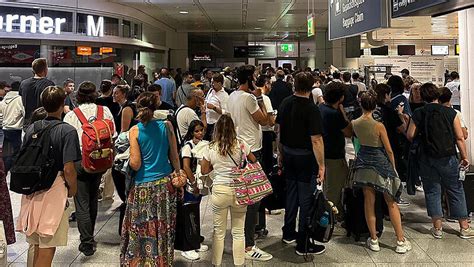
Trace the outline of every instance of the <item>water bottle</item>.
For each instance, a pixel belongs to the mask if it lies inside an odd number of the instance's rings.
[[[329,223],[329,214],[326,210],[321,217],[319,222],[320,226],[325,227],[327,227]]]
[[[461,181],[465,181],[466,170],[467,169],[461,166],[460,168],[459,175],[459,180]]]

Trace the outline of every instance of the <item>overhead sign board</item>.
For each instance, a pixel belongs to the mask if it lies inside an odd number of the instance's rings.
[[[194,55],[193,57],[193,61],[208,61],[208,62],[212,61],[211,56],[206,54],[204,55]]]
[[[354,36],[373,30],[380,28],[388,27],[388,19],[387,4],[386,0],[328,0],[329,20],[329,39],[332,40]]]
[[[10,33],[18,30],[17,26],[19,25],[19,33],[38,33],[47,35],[52,34],[61,35],[61,25],[67,22],[66,18],[53,18],[45,16],[37,18],[36,16],[30,15],[7,14],[0,16],[0,29]],[[98,17],[97,23],[92,15],[87,15],[87,35],[97,37],[103,37],[104,33],[104,17]]]
[[[314,14],[311,14],[307,16],[307,36],[310,37],[315,35],[315,29],[314,18]]]
[[[276,51],[276,47],[277,46],[274,45],[270,46],[238,46],[234,47],[234,58],[275,58],[277,55]]]
[[[411,14],[422,9],[434,6],[443,3],[447,2],[449,0],[391,0],[392,2],[391,6],[392,14],[392,18],[398,18],[396,17],[406,16]]]

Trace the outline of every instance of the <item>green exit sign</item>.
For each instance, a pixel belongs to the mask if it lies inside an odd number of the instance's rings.
[[[294,50],[294,44],[281,44],[281,51],[284,52],[293,52]]]
[[[309,14],[307,17],[307,36],[310,37],[315,35],[315,29],[314,18],[314,14]]]

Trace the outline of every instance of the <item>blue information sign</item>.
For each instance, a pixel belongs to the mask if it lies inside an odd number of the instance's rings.
[[[329,39],[331,40],[349,37],[353,36],[376,29],[388,26],[387,2],[384,0],[328,0],[329,20]]]
[[[392,14],[392,18],[398,18],[396,17],[406,16],[411,14],[422,9],[430,7],[447,2],[449,0],[392,0],[391,6]]]

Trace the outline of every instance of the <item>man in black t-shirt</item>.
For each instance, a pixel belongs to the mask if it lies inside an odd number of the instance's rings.
[[[335,204],[339,210],[343,210],[341,199],[342,189],[346,184],[349,171],[346,159],[345,142],[345,137],[352,137],[352,125],[348,120],[341,103],[344,101],[345,86],[340,83],[331,83],[326,88],[324,96],[325,103],[319,106],[321,114],[323,126],[323,135],[325,151],[326,175],[324,186],[324,190],[327,198]],[[342,220],[342,212],[341,216],[337,219]]]
[[[360,116],[361,114],[360,110],[360,106],[357,99],[359,91],[358,86],[351,83],[351,75],[349,72],[345,72],[342,76],[345,87],[344,100],[342,104],[349,120],[353,120],[357,118],[357,116]]]
[[[280,158],[279,162],[283,164],[287,185],[287,195],[283,233],[283,242],[287,244],[297,242],[296,251],[297,255],[314,254],[320,254],[325,251],[325,247],[311,243],[306,235],[307,220],[313,201],[312,195],[316,188],[316,184],[324,180],[325,167],[321,117],[319,109],[310,98],[314,78],[311,73],[301,72],[295,76],[295,94],[283,100],[278,111],[277,122]],[[296,217],[299,209],[299,219],[298,234],[296,230]]]
[[[155,94],[160,99],[159,110],[175,110],[175,107],[174,107],[166,102],[162,101],[161,100],[162,93],[162,89],[160,85],[158,84],[150,84],[147,89],[148,92],[151,92]]]
[[[469,164],[464,137],[461,126],[460,120],[454,109],[442,105],[438,103],[440,92],[436,85],[429,83],[425,83],[420,89],[422,99],[427,103],[425,106],[416,110],[413,115],[413,119],[409,126],[408,137],[411,142],[415,136],[419,136],[421,141],[421,152],[419,158],[419,169],[422,180],[425,193],[425,198],[428,214],[432,218],[433,226],[431,233],[435,238],[439,239],[443,238],[442,223],[443,214],[441,202],[442,189],[446,189],[448,200],[450,216],[458,219],[460,230],[459,236],[464,239],[474,238],[474,231],[470,226],[468,222],[469,217],[467,207],[463,183],[460,178],[459,167],[468,168]],[[459,148],[460,160],[458,159],[455,147]]]
[[[20,85],[19,94],[22,98],[22,102],[25,109],[25,129],[30,123],[30,119],[33,111],[42,106],[40,98],[43,91],[46,87],[50,86],[54,86],[54,83],[48,79],[46,77],[48,73],[48,69],[47,62],[45,58],[38,58],[33,61],[32,66],[34,77],[32,77],[22,81]]]
[[[282,70],[278,70],[276,73],[276,80],[272,85],[272,89],[269,95],[270,101],[271,99],[272,106],[275,110],[279,110],[279,108],[283,100],[289,96],[291,96],[293,92],[292,91],[291,85],[285,81],[284,82],[285,76],[285,72]]]
[[[121,125],[119,113],[121,108],[119,104],[115,102],[114,102],[112,94],[113,92],[114,87],[111,81],[109,80],[103,80],[100,85],[100,89],[101,95],[100,97],[96,99],[96,104],[99,105],[108,107],[112,114],[114,118],[114,121],[115,125]]]

